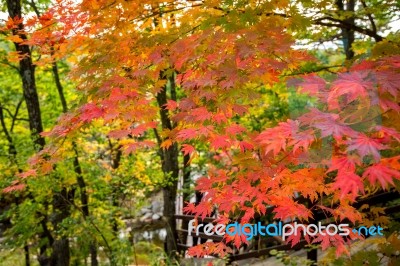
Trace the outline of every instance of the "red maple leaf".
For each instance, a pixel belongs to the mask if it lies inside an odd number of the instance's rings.
[[[240,140],[239,145],[241,152],[245,152],[247,150],[251,150],[255,147],[252,144],[245,141],[241,141]]]
[[[314,237],[313,243],[321,243],[322,250],[326,249],[332,245],[336,247],[336,255],[337,257],[344,253],[348,254],[349,256],[349,252],[345,245],[345,241],[342,236],[338,235],[339,234],[334,235],[324,234],[319,233],[315,239]]]
[[[129,133],[130,135],[130,130],[113,130],[108,133],[108,136],[112,138],[118,138],[118,139],[128,136]]]
[[[254,218],[255,211],[253,207],[250,208],[247,208],[241,209],[246,212],[245,213],[241,220],[242,223],[247,223],[253,218]]]
[[[383,133],[385,137],[390,138],[396,139],[399,143],[400,141],[400,134],[397,130],[393,128],[389,128],[384,126],[379,126],[381,125],[375,127],[379,132]]]
[[[341,96],[347,96],[343,100],[343,104],[348,104],[353,101],[359,97],[364,98],[368,98],[368,94],[367,89],[373,86],[372,82],[366,79],[366,72],[362,71],[358,71],[360,72],[355,72],[339,74],[339,78],[332,84],[332,87],[328,97],[328,106],[330,110],[336,109],[340,109],[339,103],[339,99],[341,99]]]
[[[219,243],[213,243],[214,245],[213,254],[215,254],[222,258],[225,257],[227,253],[231,253],[232,251],[232,249],[231,248],[226,246],[225,243],[221,242],[217,242]]]
[[[354,136],[358,133],[348,126],[344,124],[339,121],[339,117],[337,114],[327,113],[322,112],[315,108],[311,108],[309,112],[301,116],[299,119],[303,124],[309,125],[318,129],[321,131],[321,137],[325,137],[331,135],[335,137],[350,136]]]
[[[364,192],[364,186],[361,180],[361,177],[352,172],[348,171],[344,169],[339,169],[335,182],[333,184],[333,189],[339,189],[340,191],[340,198],[343,198],[348,195],[354,200],[359,194],[359,192]]]
[[[29,177],[33,176],[33,177],[37,175],[37,171],[34,169],[30,169],[21,173],[18,173],[17,176],[23,179]]]
[[[236,248],[241,248],[239,247],[243,244],[241,243],[248,243],[247,238],[246,240],[247,236],[246,235],[241,233],[242,232],[236,232],[236,234],[231,235],[227,233],[224,236],[225,242],[228,243],[233,242]],[[227,230],[232,231],[236,230],[236,229],[232,227]],[[239,224],[241,226],[245,224]],[[245,231],[247,231],[246,229]]]
[[[393,71],[377,71],[376,74],[377,74],[378,82],[380,86],[380,88],[383,92],[387,92],[391,95],[396,98],[398,96],[400,88],[400,76],[397,72]]]
[[[81,109],[82,112],[80,116],[80,120],[83,122],[89,122],[93,120],[93,119],[100,118],[104,113],[103,109],[95,104],[93,103],[86,103]]]
[[[346,171],[353,172],[355,171],[356,167],[356,165],[360,165],[361,163],[358,157],[349,155],[347,156],[338,156],[332,157],[330,164],[330,166],[327,172],[329,172],[341,169]]]
[[[391,99],[386,99],[382,97],[380,97],[379,100],[380,107],[386,112],[388,110],[393,110],[399,112],[400,112],[400,107],[398,102],[390,100]]]
[[[296,232],[288,236],[286,240],[287,243],[291,243],[291,244],[292,249],[295,245],[299,243],[301,238],[301,237],[305,234],[301,232],[303,232],[303,228],[300,226],[298,226]],[[308,242],[309,242],[310,239],[306,233],[305,236]]]
[[[207,254],[202,245],[195,245],[197,246],[190,247],[188,250],[188,255],[190,256],[197,257],[201,257]]]
[[[191,128],[187,128],[189,129],[183,129],[179,131],[177,135],[177,139],[181,140],[185,140],[197,137],[197,129]]]
[[[230,147],[231,145],[229,138],[226,136],[215,136],[211,141],[211,147],[214,147],[212,148],[217,149],[222,148],[222,149]]]
[[[191,111],[191,115],[193,116],[193,120],[195,121],[199,121],[203,122],[211,118],[212,115],[211,114],[207,109],[208,108],[202,107],[198,107],[200,108],[196,108]]]
[[[325,95],[326,93],[326,81],[316,75],[309,75],[305,77],[303,82],[299,84],[299,87],[301,87],[301,91],[305,92],[311,95],[312,96],[318,96],[320,97]]]
[[[123,94],[123,93],[120,88],[113,88],[111,91],[109,98],[110,100],[114,102],[123,101],[127,99],[127,96]]]
[[[259,134],[256,138],[255,141],[259,143],[265,147],[265,153],[266,155],[269,151],[273,151],[273,154],[276,155],[282,150],[286,150],[288,140],[290,140],[298,131],[300,122],[288,119],[287,122],[281,122],[277,127],[267,129]]]
[[[164,105],[164,107],[168,110],[172,111],[178,108],[178,105],[176,101],[172,100],[167,100],[167,104]]]
[[[275,219],[278,219],[285,220],[289,218],[291,219],[295,217],[306,220],[312,216],[310,210],[305,206],[301,204],[295,203],[292,199],[288,198],[284,199],[285,198],[278,200],[280,201],[277,205],[273,210],[273,212],[277,214],[275,214]]]
[[[123,150],[124,154],[129,154],[134,152],[139,149],[144,148],[150,148],[155,146],[155,143],[152,141],[148,140],[144,140],[142,141],[125,144],[123,146]]]
[[[16,191],[20,191],[24,189],[27,186],[24,184],[15,184],[10,186],[9,186],[3,189],[4,194],[5,193],[8,193]]]
[[[293,152],[296,152],[300,147],[304,148],[302,149],[307,152],[310,145],[314,142],[316,138],[315,137],[314,132],[312,129],[308,129],[308,130],[294,134],[293,137],[293,138],[288,144],[289,146],[293,145]]]
[[[346,135],[349,136],[353,136],[357,133],[351,128],[332,119],[330,120],[322,121],[313,125],[317,128],[321,130],[321,137],[325,137],[331,135],[336,138],[338,138]]]
[[[367,178],[369,182],[373,185],[375,185],[378,180],[382,187],[382,188],[387,189],[388,185],[389,184],[394,185],[393,178],[400,179],[400,172],[394,169],[388,167],[379,163],[368,167],[364,172],[362,177]]]
[[[200,215],[202,219],[207,218],[205,217],[210,216],[213,210],[213,206],[214,204],[210,201],[201,201],[196,207],[195,214],[196,212],[196,216],[199,215]]]
[[[363,157],[371,154],[374,158],[377,162],[378,160],[379,162],[380,156],[379,150],[385,149],[387,147],[373,139],[365,135],[360,133],[357,137],[348,141],[348,148],[347,146],[348,151],[356,150],[362,158]]]
[[[246,131],[246,128],[240,125],[237,124],[233,124],[229,126],[226,129],[226,133],[230,134],[231,135],[241,134],[242,133]]]
[[[134,136],[139,136],[144,134],[144,132],[151,128],[156,128],[157,124],[157,122],[148,122],[135,126],[133,129],[132,128],[130,133]]]
[[[192,145],[188,144],[182,144],[182,148],[181,149],[184,154],[185,155],[192,154],[195,150],[195,149]]]

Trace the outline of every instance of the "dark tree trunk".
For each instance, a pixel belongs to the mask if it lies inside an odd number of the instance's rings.
[[[108,139],[110,151],[111,166],[113,170],[115,170],[119,167],[122,154],[121,150],[121,146],[119,144],[116,148],[114,146],[110,139]],[[118,190],[120,185],[118,184],[113,184],[111,198],[112,196],[112,206],[116,208],[120,207],[119,206],[119,201],[118,199],[119,195]],[[112,226],[115,238],[116,237],[118,236],[118,228],[117,217],[114,216],[112,220]]]
[[[190,184],[191,182],[190,177],[191,173],[190,164],[190,155],[188,154],[183,156],[183,185],[182,183],[183,190],[182,201],[182,206],[184,206],[184,203],[190,200],[191,193],[190,192]]]
[[[183,156],[183,182],[182,186],[183,190],[182,197],[182,204],[183,208],[185,206],[185,202],[189,202],[191,194],[190,191],[190,181],[191,183],[190,176],[191,172],[190,165],[190,155],[188,154]],[[186,241],[188,236],[184,235],[184,236],[179,235],[180,243],[186,245]],[[184,222],[182,224],[182,229],[184,230],[188,230],[188,223]],[[179,252],[183,251],[183,249],[179,249]]]
[[[176,221],[174,216],[176,212],[176,202],[178,177],[179,173],[178,160],[178,149],[176,143],[168,149],[164,151],[163,170],[169,180],[168,181],[168,186],[163,187],[163,191],[164,209],[163,214],[164,218],[167,224],[166,251],[169,256],[174,257],[177,250],[176,241],[177,237],[176,228]]]
[[[174,216],[176,212],[175,202],[176,202],[177,189],[179,174],[179,163],[178,165],[179,150],[176,143],[166,149],[160,148],[159,153],[162,163],[162,170],[166,179],[166,186],[162,188],[164,205],[163,215],[167,226],[167,233],[165,245],[165,250],[168,256],[172,258],[176,256],[177,249],[176,240],[177,240],[176,223]],[[170,119],[168,112],[165,108],[165,104],[167,104],[167,88],[169,85],[171,99],[176,101],[176,92],[175,75],[168,77],[169,84],[165,85],[162,91],[157,94],[157,100],[160,112],[162,128],[171,130],[175,126]],[[156,28],[159,22],[154,17],[153,23]],[[156,136],[160,145],[162,140],[161,140],[159,136]],[[157,4],[152,5],[152,9],[157,9]],[[162,12],[159,12],[159,17],[162,17]],[[161,78],[164,76],[164,72],[160,74]]]
[[[355,35],[354,30],[349,28],[350,27],[344,28],[345,27],[341,28],[342,34],[342,39],[344,50],[346,57],[347,61],[353,58],[354,56],[354,52],[352,48],[352,44],[353,44],[355,39]],[[351,12],[354,14],[355,6],[355,1],[357,0],[346,0],[346,4],[341,0],[336,0],[336,4],[338,8],[341,13],[344,11]],[[343,22],[351,26],[355,26],[355,19],[354,15],[347,18]]]
[[[68,265],[69,266],[70,256],[69,247],[69,243],[68,239],[64,238],[63,237],[62,239],[55,241],[52,247],[53,251],[51,259],[51,266],[64,266]]]
[[[176,226],[176,221],[174,217],[176,210],[175,206],[177,193],[177,188],[179,173],[179,163],[178,165],[179,150],[176,142],[167,149],[160,149],[159,153],[162,161],[162,170],[163,170],[167,185],[162,188],[164,205],[163,215],[167,226],[167,235],[165,245],[166,253],[173,258],[176,256],[177,248],[176,241],[177,237]],[[157,94],[157,101],[160,109],[160,113],[162,128],[171,130],[175,126],[170,119],[168,112],[164,107],[167,102],[167,88],[170,88],[171,99],[176,100],[175,76],[174,76],[168,78],[169,81],[162,91]]]
[[[23,86],[23,93],[28,110],[29,122],[31,133],[37,150],[42,149],[45,144],[45,139],[38,134],[43,131],[40,108],[36,87],[35,78],[35,68],[33,64],[32,65],[31,52],[29,46],[18,43],[14,43],[17,51],[20,55],[24,55],[19,63],[20,67],[19,69],[22,80]],[[12,18],[22,18],[21,8],[21,4],[19,0],[7,0],[7,5],[9,16]],[[21,22],[16,29],[13,29],[13,35],[19,36],[22,40],[26,40],[27,38],[23,31],[24,27]]]
[[[54,194],[53,199],[53,207],[55,211],[52,215],[51,220],[54,230],[57,231],[59,230],[59,226],[63,220],[70,216],[70,207],[74,197],[74,189],[69,190],[64,187],[60,193]],[[51,265],[58,266],[69,266],[70,257],[70,253],[69,244],[68,238],[64,236],[54,240],[52,247]]]
[[[23,87],[23,93],[28,112],[30,129],[36,151],[43,149],[45,142],[44,138],[39,135],[43,130],[40,107],[35,80],[35,67],[32,63],[31,52],[29,46],[21,43],[14,43],[17,51],[22,56],[23,56],[19,62],[19,69]],[[69,266],[69,246],[67,238],[63,238],[59,239],[55,239],[53,243],[53,253],[50,260],[51,265],[62,266]],[[19,0],[6,0],[9,16],[12,18],[22,18],[21,3]],[[28,39],[24,32],[24,26],[21,21],[17,28],[13,29],[13,35],[19,36],[23,40]],[[62,217],[66,217],[70,214],[65,208],[61,208],[61,212],[56,213],[54,222],[62,222]],[[49,261],[45,256],[45,251],[43,251],[39,260],[42,266]],[[59,202],[64,200],[60,194],[56,194],[54,197],[54,202]]]
[[[27,245],[24,246],[25,262],[25,266],[29,266],[31,265],[30,263],[30,259],[29,246]]]

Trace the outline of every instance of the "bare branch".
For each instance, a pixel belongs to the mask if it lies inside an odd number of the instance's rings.
[[[377,32],[377,28],[373,17],[371,13],[368,11],[366,11],[367,15],[372,27],[372,31],[376,33]],[[369,7],[366,4],[364,0],[361,0],[361,2],[364,8],[366,9]]]
[[[20,71],[19,67],[16,66],[7,61],[1,61],[0,64],[2,64],[6,65],[10,67],[18,72],[19,75]]]
[[[29,123],[29,119],[21,118],[17,118],[19,110],[24,100],[23,96],[18,103],[15,110],[14,115],[12,117],[12,122],[10,130],[11,134],[12,133],[14,128],[15,122],[17,120],[21,120],[28,121]]]
[[[37,16],[40,17],[41,15],[34,1],[32,0],[30,1],[26,1],[27,4],[32,7],[32,8]]]
[[[358,32],[371,37],[375,39],[376,42],[381,42],[384,38],[375,32],[369,29],[366,29],[353,24],[348,23],[339,19],[327,16],[328,17],[324,17],[316,19],[312,22],[317,25],[332,27],[343,28],[357,32]],[[324,20],[332,21],[337,23],[332,23],[324,22]]]
[[[2,126],[3,130],[3,131],[5,134],[8,142],[11,143],[12,143],[12,139],[10,134],[6,126],[4,116],[3,110],[7,110],[0,104],[0,122]]]

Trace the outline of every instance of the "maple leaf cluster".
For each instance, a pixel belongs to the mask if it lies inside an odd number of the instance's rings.
[[[361,212],[350,205],[360,196],[365,195],[365,187],[387,189],[394,184],[394,179],[400,179],[400,157],[392,151],[399,145],[399,128],[385,126],[393,115],[398,115],[398,101],[400,84],[399,73],[399,56],[361,63],[329,80],[315,75],[304,76],[301,81],[296,83],[300,92],[304,92],[319,100],[295,120],[288,120],[263,131],[248,141],[254,146],[244,153],[225,148],[224,153],[227,158],[222,169],[210,169],[209,175],[198,180],[197,189],[204,193],[204,201],[215,203],[209,208],[218,208],[219,214],[232,219],[239,219],[242,224],[250,222],[255,215],[264,216],[272,213],[275,219],[308,222],[313,218],[315,213],[322,211],[339,223],[345,219],[351,221],[352,225],[362,222]],[[345,245],[356,236],[345,239],[340,236],[332,237],[319,234],[314,237],[307,237],[308,243],[321,243],[324,249],[331,245],[336,246],[338,253],[347,252]],[[200,215],[208,212],[207,205],[200,205],[185,210]],[[291,237],[288,241],[293,245],[299,242],[300,238]],[[247,241],[234,240],[237,247]]]

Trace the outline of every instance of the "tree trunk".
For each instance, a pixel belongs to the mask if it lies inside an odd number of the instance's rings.
[[[113,170],[119,169],[118,168],[120,164],[122,154],[121,149],[121,144],[116,147],[114,147],[114,146],[110,139],[108,139],[109,146],[110,150],[110,156],[111,166]],[[112,191],[111,195],[112,205],[113,207],[118,208],[119,206],[118,194],[119,184],[112,184]],[[117,221],[117,217],[114,215],[112,219],[112,230],[113,228],[114,237],[118,238],[118,230],[119,230]]]
[[[25,266],[29,266],[31,265],[30,262],[30,258],[29,247],[27,244],[24,246],[25,262]]]
[[[60,239],[55,241],[52,247],[53,251],[50,265],[53,266],[69,266],[70,257],[69,246],[69,240],[66,238],[62,238]]]
[[[190,201],[191,194],[190,191],[190,185],[191,181],[190,176],[191,176],[190,159],[190,155],[188,154],[183,156],[183,182],[182,186],[183,190],[182,199],[182,206],[184,206],[184,203],[188,201]]]
[[[63,220],[70,216],[70,205],[74,198],[74,189],[69,190],[64,187],[60,193],[55,193],[53,197],[53,207],[55,211],[53,213],[51,219],[52,224],[55,231],[59,231],[59,226]],[[51,260],[51,265],[58,266],[69,266],[70,256],[69,242],[67,236],[62,236],[62,237],[55,239],[52,248]]]
[[[176,241],[177,237],[176,228],[176,221],[174,217],[176,210],[176,201],[179,172],[179,163],[178,165],[179,150],[176,142],[167,149],[160,149],[159,153],[162,161],[162,170],[166,179],[165,181],[166,185],[162,189],[163,193],[164,207],[163,214],[167,227],[167,235],[165,245],[165,251],[172,258],[176,256],[177,248]],[[175,81],[174,75],[167,80],[169,81],[162,91],[157,94],[157,100],[160,112],[162,128],[171,130],[175,126],[170,119],[168,112],[164,107],[167,102],[167,88],[170,88],[171,99],[176,100]]]
[[[177,249],[176,241],[177,237],[176,228],[176,221],[174,216],[176,212],[176,204],[177,188],[179,171],[178,162],[178,149],[176,143],[164,152],[165,158],[163,162],[163,171],[168,179],[167,186],[163,187],[163,192],[164,208],[163,215],[165,220],[167,224],[166,251],[169,256],[175,257]]]
[[[341,28],[342,34],[342,39],[344,50],[346,57],[347,61],[353,58],[354,56],[354,52],[352,49],[352,44],[354,43],[355,37],[354,30],[346,28]],[[354,14],[355,6],[355,1],[357,0],[347,0],[346,5],[346,7],[343,1],[344,0],[337,0],[336,3],[340,13],[344,11],[351,12]],[[344,20],[345,23],[351,25],[355,25],[355,20],[354,15],[352,16]]]
[[[162,170],[164,174],[166,185],[162,188],[163,193],[164,207],[163,214],[165,221],[167,224],[167,233],[165,245],[165,252],[172,258],[176,257],[177,247],[176,242],[177,238],[176,225],[176,221],[174,217],[176,210],[175,202],[176,202],[177,189],[179,174],[179,166],[178,162],[179,152],[177,144],[174,144],[166,149],[160,148],[159,153],[162,163]],[[169,82],[164,87],[162,91],[157,94],[157,100],[160,112],[162,128],[171,130],[175,126],[169,118],[168,110],[165,109],[165,104],[167,104],[167,89],[169,86],[171,99],[176,101],[176,93],[175,74],[167,78]],[[159,22],[154,17],[153,23],[156,28]],[[158,4],[153,4],[151,9],[156,9]],[[162,140],[161,140],[159,136],[156,136],[160,145]],[[160,77],[164,77],[164,73],[160,73]],[[159,17],[162,17],[162,12],[159,12]]]
[[[45,144],[45,140],[40,134],[43,130],[40,107],[35,80],[35,67],[32,63],[31,52],[28,45],[14,42],[17,51],[22,57],[19,62],[19,69],[23,87],[23,93],[28,112],[30,129],[36,151],[43,149]],[[52,264],[50,265],[63,266],[69,266],[69,246],[67,238],[62,238],[60,239],[55,239],[53,243],[53,253],[50,260]],[[7,0],[7,7],[10,18],[22,19],[21,3],[19,0]],[[24,32],[24,26],[21,21],[12,31],[14,35],[18,36],[23,40],[28,39]],[[60,213],[56,214],[56,216],[63,217],[67,217],[69,214],[64,207]],[[60,197],[63,195],[56,194],[54,200],[56,202],[63,199]],[[48,261],[45,257],[45,252],[43,252],[40,261]],[[63,221],[57,218],[53,220],[58,222]]]
[[[86,183],[84,179],[82,169],[80,164],[79,159],[78,149],[76,144],[73,140],[72,144],[75,155],[73,159],[74,170],[76,174],[76,177],[80,192],[80,199],[82,207],[82,213],[85,219],[90,216],[89,207],[88,203],[89,199],[86,188]],[[56,86],[58,92],[64,114],[68,111],[68,108],[64,93],[63,87],[60,80],[57,62],[53,62],[52,66],[52,70]],[[89,245],[89,249],[91,260],[91,266],[98,266],[97,251],[97,245],[95,240],[91,240]]]
[[[43,131],[40,107],[36,88],[35,77],[35,66],[32,64],[31,53],[29,46],[18,43],[14,43],[17,51],[20,55],[24,55],[23,58],[19,61],[20,69],[20,75],[22,79],[23,87],[23,93],[28,111],[30,129],[37,151],[43,148],[45,144],[45,139],[38,134]],[[21,8],[21,4],[19,0],[7,0],[8,13],[11,18],[22,18]],[[19,36],[23,40],[27,39],[26,35],[23,33],[24,27],[22,23],[18,23],[18,28],[13,29],[13,35]]]

